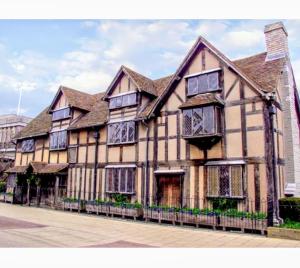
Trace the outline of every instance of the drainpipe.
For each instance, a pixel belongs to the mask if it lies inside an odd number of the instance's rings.
[[[275,132],[274,125],[274,116],[276,113],[276,109],[274,103],[276,98],[274,93],[268,95],[267,102],[267,104],[269,117],[269,121],[270,129],[269,128],[270,136],[271,147],[272,165],[272,178],[273,186],[273,210],[272,221],[273,225],[277,225],[281,224],[283,220],[279,217],[279,210],[278,189],[278,179],[276,165],[275,147],[275,143],[274,132]]]
[[[95,143],[95,155],[94,159],[95,157],[94,166],[94,181],[93,183],[94,187],[93,196],[93,200],[97,199],[96,198],[96,190],[97,182],[96,184],[97,180],[97,172],[98,156],[99,139],[100,135],[99,130],[100,129],[96,128],[94,133]]]
[[[149,158],[148,154],[149,150],[149,125],[144,121],[146,120],[142,120],[143,125],[145,126],[147,130],[146,135],[146,148],[145,165],[145,190],[144,203],[147,207],[149,204],[149,169]]]

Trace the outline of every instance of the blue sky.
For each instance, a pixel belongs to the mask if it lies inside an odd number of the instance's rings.
[[[60,85],[72,87],[86,92],[95,93],[105,90],[122,64],[132,68],[143,74],[152,78],[157,78],[174,72],[191,46],[198,36],[202,35],[230,58],[234,59],[265,51],[264,36],[263,31],[264,25],[277,20],[125,20],[0,20],[0,91],[1,97],[0,114],[15,113],[18,101],[18,88],[23,87],[23,95],[21,107],[22,115],[35,116],[50,103]],[[300,83],[300,37],[300,20],[283,20],[289,34],[289,47],[297,82]]]

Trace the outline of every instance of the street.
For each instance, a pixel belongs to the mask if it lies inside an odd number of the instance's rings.
[[[200,247],[215,248],[237,247],[241,248],[248,247],[300,247],[300,241],[287,240],[270,238],[259,235],[244,234],[188,227],[176,227],[169,225],[161,225],[153,223],[136,222],[129,220],[125,220],[100,216],[74,213],[38,208],[0,203],[0,247],[105,247],[109,248],[124,247],[191,247],[195,248]]]

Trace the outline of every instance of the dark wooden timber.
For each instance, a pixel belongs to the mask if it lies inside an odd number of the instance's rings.
[[[246,120],[245,107],[245,103],[241,103],[240,107],[241,113],[241,127],[242,133],[241,131],[242,139],[242,149],[243,157],[247,156],[247,136]],[[244,100],[245,97],[244,92],[244,84],[241,80],[240,82],[240,96],[241,100]]]

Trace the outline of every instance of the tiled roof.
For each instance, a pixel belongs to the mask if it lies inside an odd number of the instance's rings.
[[[125,66],[122,66],[122,67],[134,81],[137,85],[140,90],[148,93],[152,95],[157,96],[157,93],[154,81],[148,78],[141,74],[136,72]]]
[[[31,162],[30,165],[32,166],[33,170],[34,173],[43,174],[57,173],[61,171],[62,171],[68,167],[68,164],[50,164],[43,162]]]
[[[257,54],[253,56],[233,61],[235,65],[236,65],[260,86],[263,91],[268,92],[273,91],[276,87],[278,82],[279,76],[281,72],[283,67],[284,61],[283,59],[279,59],[270,61],[265,61],[267,53],[265,52],[263,53]]]
[[[75,107],[83,110],[90,111],[91,107],[95,104],[95,99],[93,95],[86,93],[73,89],[67,87],[61,86],[60,88],[67,99],[68,102],[71,107]]]
[[[284,61],[283,59],[279,59],[271,61],[265,61],[266,52],[242,59],[231,61],[204,39],[200,38],[198,42],[208,45],[216,52],[218,56],[225,60],[233,68],[249,81],[260,93],[273,91],[276,88],[280,73],[281,73]],[[76,129],[89,127],[103,124],[107,121],[108,107],[107,103],[101,99],[106,96],[108,92],[93,95],[65,87],[60,87],[60,89],[65,95],[69,102],[70,106],[89,111],[71,125],[69,129]],[[176,80],[173,75],[161,78],[156,80],[152,80],[124,66],[122,66],[118,73],[125,71],[134,81],[140,89],[152,95],[152,100],[150,97],[150,102],[138,114],[137,119],[149,117],[157,108],[164,97],[167,96],[172,83]],[[46,134],[49,132],[51,125],[51,116],[47,113],[48,109],[46,109],[34,119],[20,132],[14,137],[18,139]],[[181,106],[181,108],[193,105],[199,105],[212,100],[210,94],[209,97],[195,97],[191,98]],[[175,73],[178,76],[184,66],[184,61]],[[190,54],[185,61],[189,61]],[[192,48],[195,50],[195,46]]]
[[[12,167],[7,170],[6,169],[6,173],[26,173],[28,166],[28,165],[24,166],[16,166]]]
[[[45,109],[35,118],[25,127],[18,133],[17,133],[13,139],[20,139],[29,137],[38,136],[44,135],[48,133],[51,127],[51,116],[48,112],[49,107]]]
[[[80,119],[72,124],[69,128],[70,130],[75,129],[84,128],[101,125],[105,123],[107,119],[108,111],[108,106],[107,102],[102,100],[102,98],[104,95],[104,93],[94,94],[95,101],[96,100],[94,105],[87,114],[83,115]]]
[[[224,105],[224,103],[216,94],[212,93],[208,93],[204,94],[198,95],[190,98],[185,102],[181,105],[180,104],[179,108],[185,108],[202,105],[211,104],[215,103],[218,104]]]
[[[139,112],[138,118],[143,118],[147,117],[156,103],[158,102],[159,98],[164,92],[167,86],[173,77],[173,75],[171,75],[155,80],[153,80],[154,84],[157,94],[157,98],[156,98],[149,103],[145,108],[145,109]]]

